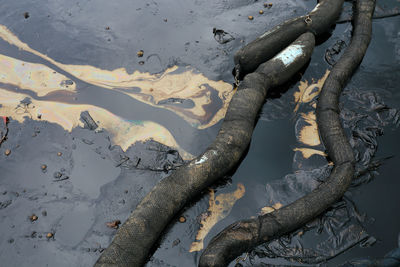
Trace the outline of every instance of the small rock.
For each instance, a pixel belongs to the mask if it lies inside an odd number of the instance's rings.
[[[4,153],[7,157],[8,156],[11,154],[11,150],[10,149],[6,149]]]
[[[105,30],[110,30],[110,28],[111,27],[107,26],[106,25]]]
[[[145,62],[143,61],[139,61],[139,65],[144,65]]]
[[[8,244],[9,242],[10,244],[14,242],[14,239],[12,238],[8,240]]]
[[[37,118],[40,119],[42,118],[42,114],[37,114]]]
[[[137,53],[138,58],[139,57],[143,57],[144,53],[144,51],[143,50],[139,50]]]
[[[38,221],[38,216],[37,216],[34,214],[32,214],[29,218],[31,221],[32,222],[36,221],[37,219]]]
[[[47,216],[47,211],[43,210],[45,211],[42,211],[42,215],[45,216]]]
[[[179,222],[181,223],[185,223],[186,222],[186,218],[184,216],[180,216],[182,217],[179,217]]]
[[[60,172],[55,172],[53,176],[54,178],[58,179],[62,177],[62,173]]]
[[[30,16],[29,12],[24,12],[24,14],[23,14],[25,19],[28,19]]]

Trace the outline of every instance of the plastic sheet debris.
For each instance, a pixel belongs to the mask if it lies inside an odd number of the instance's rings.
[[[248,261],[253,264],[256,257],[261,258],[267,257],[272,258],[280,257],[295,262],[310,264],[317,264],[330,259],[356,245],[363,247],[371,246],[377,241],[374,237],[369,235],[364,228],[366,224],[372,222],[368,215],[360,213],[351,198],[351,194],[346,194],[344,198],[338,202],[322,215],[302,228],[288,235],[258,247],[249,255]],[[349,86],[344,92],[341,116],[345,130],[350,138],[350,142],[356,156],[356,176],[351,187],[358,186],[371,180],[377,172],[378,167],[391,157],[375,159],[378,143],[378,137],[382,135],[386,126],[398,127],[400,119],[400,112],[384,103],[381,95],[366,89],[362,90]],[[268,198],[265,206],[271,207],[278,202],[284,206],[303,196],[314,189],[329,175],[331,167],[321,154],[315,153],[321,160],[319,166],[315,165],[315,157],[312,162],[303,154],[302,158],[295,154],[294,163],[295,173],[287,175],[282,179],[266,185],[266,194]],[[313,90],[309,101],[295,101],[301,105],[296,106],[296,111],[302,109],[298,115],[298,120],[304,120],[303,114],[307,114],[315,108],[313,102],[318,93]],[[300,133],[304,126],[309,126],[311,123],[296,123],[296,133]],[[362,260],[345,266],[363,266],[364,262],[377,262]],[[295,99],[304,99],[300,95]],[[298,139],[298,143],[302,143],[302,139]]]

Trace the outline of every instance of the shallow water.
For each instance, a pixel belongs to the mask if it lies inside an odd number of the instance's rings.
[[[88,105],[60,118],[71,118],[73,128],[65,127],[65,120],[37,119],[35,113],[30,118],[17,120],[18,114],[0,114],[14,117],[8,124],[8,139],[0,146],[0,221],[2,238],[0,257],[7,266],[26,265],[28,261],[31,266],[91,266],[109,243],[116,230],[107,227],[106,223],[118,219],[123,222],[145,194],[172,168],[182,164],[182,160],[168,148],[152,142],[134,143],[152,138],[182,152],[197,155],[214,139],[220,125],[220,111],[229,100],[217,92],[231,92],[233,57],[234,51],[277,23],[312,9],[315,1],[272,1],[272,8],[259,15],[264,3],[255,1],[217,1],[205,4],[198,1],[110,1],[58,1],[39,2],[6,0],[1,3],[0,22],[33,50],[27,51],[0,39],[0,54],[29,63],[41,64],[73,81],[76,86],[75,96],[61,92],[41,95],[37,93],[40,83],[31,88],[2,83],[0,99],[7,92],[28,95],[39,108],[45,101],[54,103],[52,112],[63,104]],[[195,266],[201,252],[189,252],[203,223],[204,245],[223,228],[236,220],[255,216],[278,201],[287,201],[298,194],[303,194],[314,185],[314,176],[323,176],[327,161],[321,155],[314,155],[308,159],[303,158],[297,148],[309,148],[298,135],[307,123],[301,122],[301,114],[313,112],[312,102],[302,103],[296,114],[295,92],[299,91],[300,81],[312,84],[322,77],[330,66],[324,59],[325,51],[338,40],[348,41],[351,29],[348,23],[336,26],[331,38],[316,48],[309,66],[301,77],[291,86],[271,93],[261,112],[248,153],[233,175],[195,199],[181,214],[186,218],[186,223],[172,222],[147,266]],[[349,84],[342,98],[346,112],[343,116],[348,132],[370,133],[365,126],[383,127],[384,135],[355,143],[363,156],[374,150],[364,143],[378,141],[376,159],[395,156],[384,161],[371,181],[352,188],[347,196],[367,218],[362,227],[378,241],[370,247],[362,248],[356,242],[352,248],[325,264],[332,267],[358,256],[381,257],[396,246],[400,220],[397,209],[400,200],[396,190],[400,185],[396,176],[399,166],[397,140],[400,134],[394,117],[381,112],[378,119],[377,103],[384,103],[393,110],[400,109],[399,76],[400,47],[399,16],[375,21],[373,39],[363,63]],[[193,94],[185,94],[182,104],[169,96],[155,102],[158,96],[149,89],[142,95],[149,81],[175,66],[179,66],[174,74],[181,85],[188,67],[203,76],[198,84],[213,83],[201,99]],[[127,75],[137,71],[146,74],[140,86],[121,86],[102,84],[110,72],[125,67]],[[132,139],[115,138],[115,125],[127,121],[132,129],[146,125],[139,136],[137,131],[127,132]],[[91,132],[79,119],[79,113],[87,108],[103,130]],[[311,231],[300,238],[303,245],[314,248],[324,236]],[[236,39],[220,45],[211,32],[214,27],[223,29]],[[261,263],[288,263],[283,259],[250,257],[241,263],[247,265]],[[85,65],[95,67],[95,78],[79,76],[76,70]],[[356,129],[351,112],[367,115],[372,120],[363,120]],[[283,187],[286,181],[303,181],[305,185],[295,192],[292,187]],[[377,1],[382,6],[392,7],[397,4],[389,1]],[[34,213],[40,218],[32,223],[28,217]],[[144,57],[138,59],[136,52],[144,49]],[[57,172],[69,179],[61,180],[55,177]],[[323,153],[323,146],[311,147]],[[48,232],[54,233],[54,238],[45,238]],[[256,17],[252,22],[247,19],[248,14]],[[9,156],[4,155],[5,149],[12,149]],[[210,208],[210,198],[217,200]],[[214,82],[224,80],[222,87]],[[29,12],[29,18],[24,19],[24,12]],[[44,164],[48,165],[44,172],[40,167]],[[308,137],[315,140],[312,130]]]

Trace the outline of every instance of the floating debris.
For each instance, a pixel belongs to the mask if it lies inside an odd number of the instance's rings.
[[[232,35],[228,33],[221,29],[213,28],[214,39],[218,42],[218,43],[223,44],[227,43],[235,39]]]
[[[180,239],[177,239],[173,241],[172,247],[175,247],[176,246],[181,242]]]
[[[11,150],[10,149],[6,149],[4,153],[7,157],[8,156],[11,154]]]
[[[263,10],[259,10],[259,14],[264,14],[264,11]]]
[[[80,115],[80,120],[84,123],[85,127],[91,130],[94,130],[98,128],[98,126],[96,122],[95,122],[91,116],[88,111],[83,111]]]
[[[53,238],[54,236],[54,234],[50,232],[46,234],[46,238],[49,239]]]
[[[24,12],[24,14],[23,14],[25,19],[28,19],[30,16],[29,12]]]
[[[248,16],[249,21],[250,20],[253,20],[255,18],[252,16]]]

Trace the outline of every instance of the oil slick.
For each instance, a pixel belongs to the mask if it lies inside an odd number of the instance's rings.
[[[215,197],[214,190],[210,190],[209,207],[207,211],[207,215],[202,218],[200,222],[201,226],[196,236],[196,240],[191,245],[189,252],[201,251],[204,247],[203,243],[204,239],[215,224],[229,215],[236,201],[243,197],[245,193],[245,189],[244,184],[238,183],[237,188],[234,192],[230,193],[223,193]]]
[[[58,90],[67,90],[71,92],[76,92],[76,87],[75,83],[63,75],[56,72],[52,69],[44,65],[40,64],[26,62],[3,55],[0,54],[0,83],[14,86],[21,89],[27,89],[35,92],[37,96],[41,97]]]
[[[55,102],[30,99],[27,95],[21,93],[17,93],[0,88],[0,114],[5,114],[12,119],[23,123],[26,118],[34,120],[42,120],[58,124],[67,131],[71,131],[74,128],[79,126],[83,127],[83,123],[80,120],[80,115],[82,111],[88,111],[100,128],[106,129],[111,135],[111,141],[115,144],[119,144],[124,151],[131,145],[138,141],[145,141],[151,139],[177,149],[183,159],[191,159],[193,156],[179,147],[174,138],[168,130],[159,124],[149,121],[128,121],[120,117],[115,115],[104,109],[90,105],[75,105]]]
[[[38,51],[33,49],[27,44],[23,42],[4,25],[0,25],[0,38],[11,45],[15,46],[22,50],[37,56],[49,63],[41,64],[29,62],[0,54],[0,113],[22,122],[27,117],[38,121],[38,115],[41,120],[57,123],[67,131],[71,131],[74,127],[81,126],[80,113],[87,110],[95,120],[99,122],[99,126],[111,133],[113,143],[121,146],[124,150],[137,141],[144,141],[151,138],[159,142],[179,150],[183,159],[190,159],[194,157],[180,148],[171,133],[161,125],[150,121],[134,122],[115,115],[101,107],[88,104],[71,104],[63,103],[53,96],[64,92],[72,98],[79,93],[79,82],[85,82],[103,88],[118,92],[152,106],[167,109],[177,114],[198,129],[204,129],[214,125],[224,117],[230,101],[234,93],[232,85],[223,81],[213,81],[189,67],[180,67],[174,66],[159,74],[144,73],[137,71],[130,74],[123,68],[112,70],[105,70],[89,65],[70,65],[61,63]],[[188,106],[175,104],[172,100],[188,100],[194,105]],[[25,105],[20,103],[25,99],[31,99],[31,104]],[[54,66],[64,71],[64,75],[48,66]],[[32,98],[39,98],[44,97],[46,101]]]
[[[307,113],[301,113],[300,115],[305,124],[300,130],[297,136],[298,141],[304,145],[311,146],[317,146],[321,144],[316,120],[316,116],[315,111],[311,111]]]
[[[204,129],[215,124],[224,117],[230,101],[234,93],[232,85],[223,81],[213,81],[189,67],[178,70],[177,66],[171,67],[161,74],[157,74],[143,73],[136,71],[130,74],[124,68],[120,68],[113,70],[105,70],[89,65],[70,65],[61,63],[40,52],[33,49],[27,44],[23,42],[6,27],[0,24],[0,38],[24,51],[31,53],[41,58],[68,73],[72,76],[80,80],[96,86],[121,92],[135,99],[150,105],[160,107],[171,110],[186,120],[194,127],[200,129]],[[189,99],[193,101],[194,106],[189,108],[177,105],[162,104],[171,99]],[[218,97],[222,102],[222,106],[215,111],[210,111],[206,108],[214,104],[211,95],[213,90],[217,92]],[[24,74],[14,69],[0,69],[5,72],[10,76],[21,76]],[[45,67],[39,64],[25,63],[34,72]],[[139,92],[129,89],[139,89]],[[46,76],[42,78],[50,78]],[[18,62],[15,58],[14,61]]]
[[[298,88],[299,90],[294,93],[294,96],[296,105],[294,110],[295,114],[298,110],[301,104],[304,104],[309,103],[315,100],[315,99],[319,94],[325,81],[327,78],[330,72],[331,71],[327,70],[326,71],[323,77],[316,82],[313,80],[311,84],[308,83],[308,81],[300,81],[300,84]]]
[[[327,70],[326,71],[322,78],[317,81],[312,80],[311,84],[307,81],[301,81],[297,91],[294,94],[295,105],[294,112],[296,115],[302,105],[306,105],[311,110],[307,112],[301,112],[296,123],[296,137],[300,147],[294,148],[294,152],[300,152],[304,159],[308,159],[314,155],[318,155],[326,158],[326,153],[321,150],[322,146],[316,121],[316,115],[315,111],[316,107],[316,99],[320,93],[324,83],[331,71]]]

